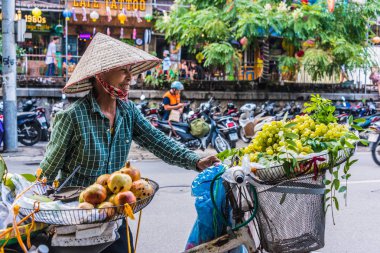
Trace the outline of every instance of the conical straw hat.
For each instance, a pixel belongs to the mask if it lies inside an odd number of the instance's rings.
[[[144,51],[101,33],[97,33],[81,58],[64,89],[63,87],[63,92],[68,93],[78,93],[91,90],[93,86],[89,79],[97,74],[121,67],[130,66],[132,75],[137,75],[158,65],[161,60],[149,54]]]

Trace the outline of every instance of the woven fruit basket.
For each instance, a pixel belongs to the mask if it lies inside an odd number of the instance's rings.
[[[125,218],[126,214],[125,205],[119,205],[103,207],[88,208],[78,208],[78,202],[74,202],[70,203],[61,204],[60,209],[44,207],[41,204],[39,211],[35,213],[35,221],[52,225],[68,225],[91,224],[101,223],[113,221],[120,219]],[[144,178],[147,183],[152,186],[154,192],[149,196],[143,197],[128,205],[130,206],[133,213],[137,213],[147,206],[151,202],[159,188],[159,186],[155,181]],[[36,186],[30,190],[34,193],[37,193],[41,196],[46,196],[47,190],[47,186],[41,183],[34,185]],[[32,213],[34,209],[30,207],[24,207],[21,203],[20,213],[22,216],[26,216]],[[77,188],[81,189],[83,188],[79,187]]]
[[[316,154],[306,159],[299,160],[296,167],[290,176],[287,174],[284,165],[275,165],[268,167],[257,167],[253,169],[255,175],[264,183],[277,183],[290,178],[291,177],[296,177],[301,176],[306,174],[319,173],[324,171],[331,167],[335,167],[345,162],[348,158],[354,154],[355,149],[350,148],[346,148],[346,149],[338,151],[337,159],[332,160],[331,157],[327,151]]]

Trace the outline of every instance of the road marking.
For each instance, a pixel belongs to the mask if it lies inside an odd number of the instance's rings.
[[[380,183],[380,179],[378,180],[369,180],[353,181],[348,181],[347,184],[363,184],[376,183]],[[346,184],[345,181],[344,184]]]

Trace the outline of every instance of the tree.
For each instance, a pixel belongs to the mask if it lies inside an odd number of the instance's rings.
[[[157,29],[165,33],[167,39],[174,40],[187,47],[193,52],[204,52],[206,66],[218,66],[224,68],[227,73],[231,75],[239,61],[239,55],[248,45],[253,44],[263,43],[267,51],[269,47],[269,40],[275,33],[282,38],[289,49],[288,54],[279,59],[279,65],[282,72],[294,71],[303,66],[315,81],[324,76],[330,76],[340,72],[342,66],[349,70],[370,65],[368,36],[372,36],[370,26],[380,11],[378,0],[367,0],[365,4],[361,4],[354,2],[337,2],[333,12],[329,12],[326,4],[323,0],[313,3],[304,0],[299,4],[289,1],[267,0],[226,0],[176,0],[169,15],[165,15],[156,22]],[[269,59],[264,57],[264,71],[269,72]],[[264,78],[269,73],[263,73]]]

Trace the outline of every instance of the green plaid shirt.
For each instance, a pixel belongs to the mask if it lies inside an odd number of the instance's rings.
[[[109,174],[123,167],[128,158],[132,140],[148,150],[167,163],[190,169],[196,169],[196,164],[199,159],[197,154],[182,147],[175,141],[167,137],[161,132],[153,127],[144,117],[132,102],[128,102],[117,100],[117,110],[114,127],[114,134],[111,135],[109,120],[104,115],[101,111],[92,91],[86,96],[78,100],[68,108],[62,112],[57,114],[54,121],[52,136],[47,148],[45,156],[40,165],[49,181],[54,179],[57,175],[60,169],[62,172],[62,182],[79,164],[81,167],[79,171],[68,184],[87,186],[95,182],[97,177],[103,174]]]

